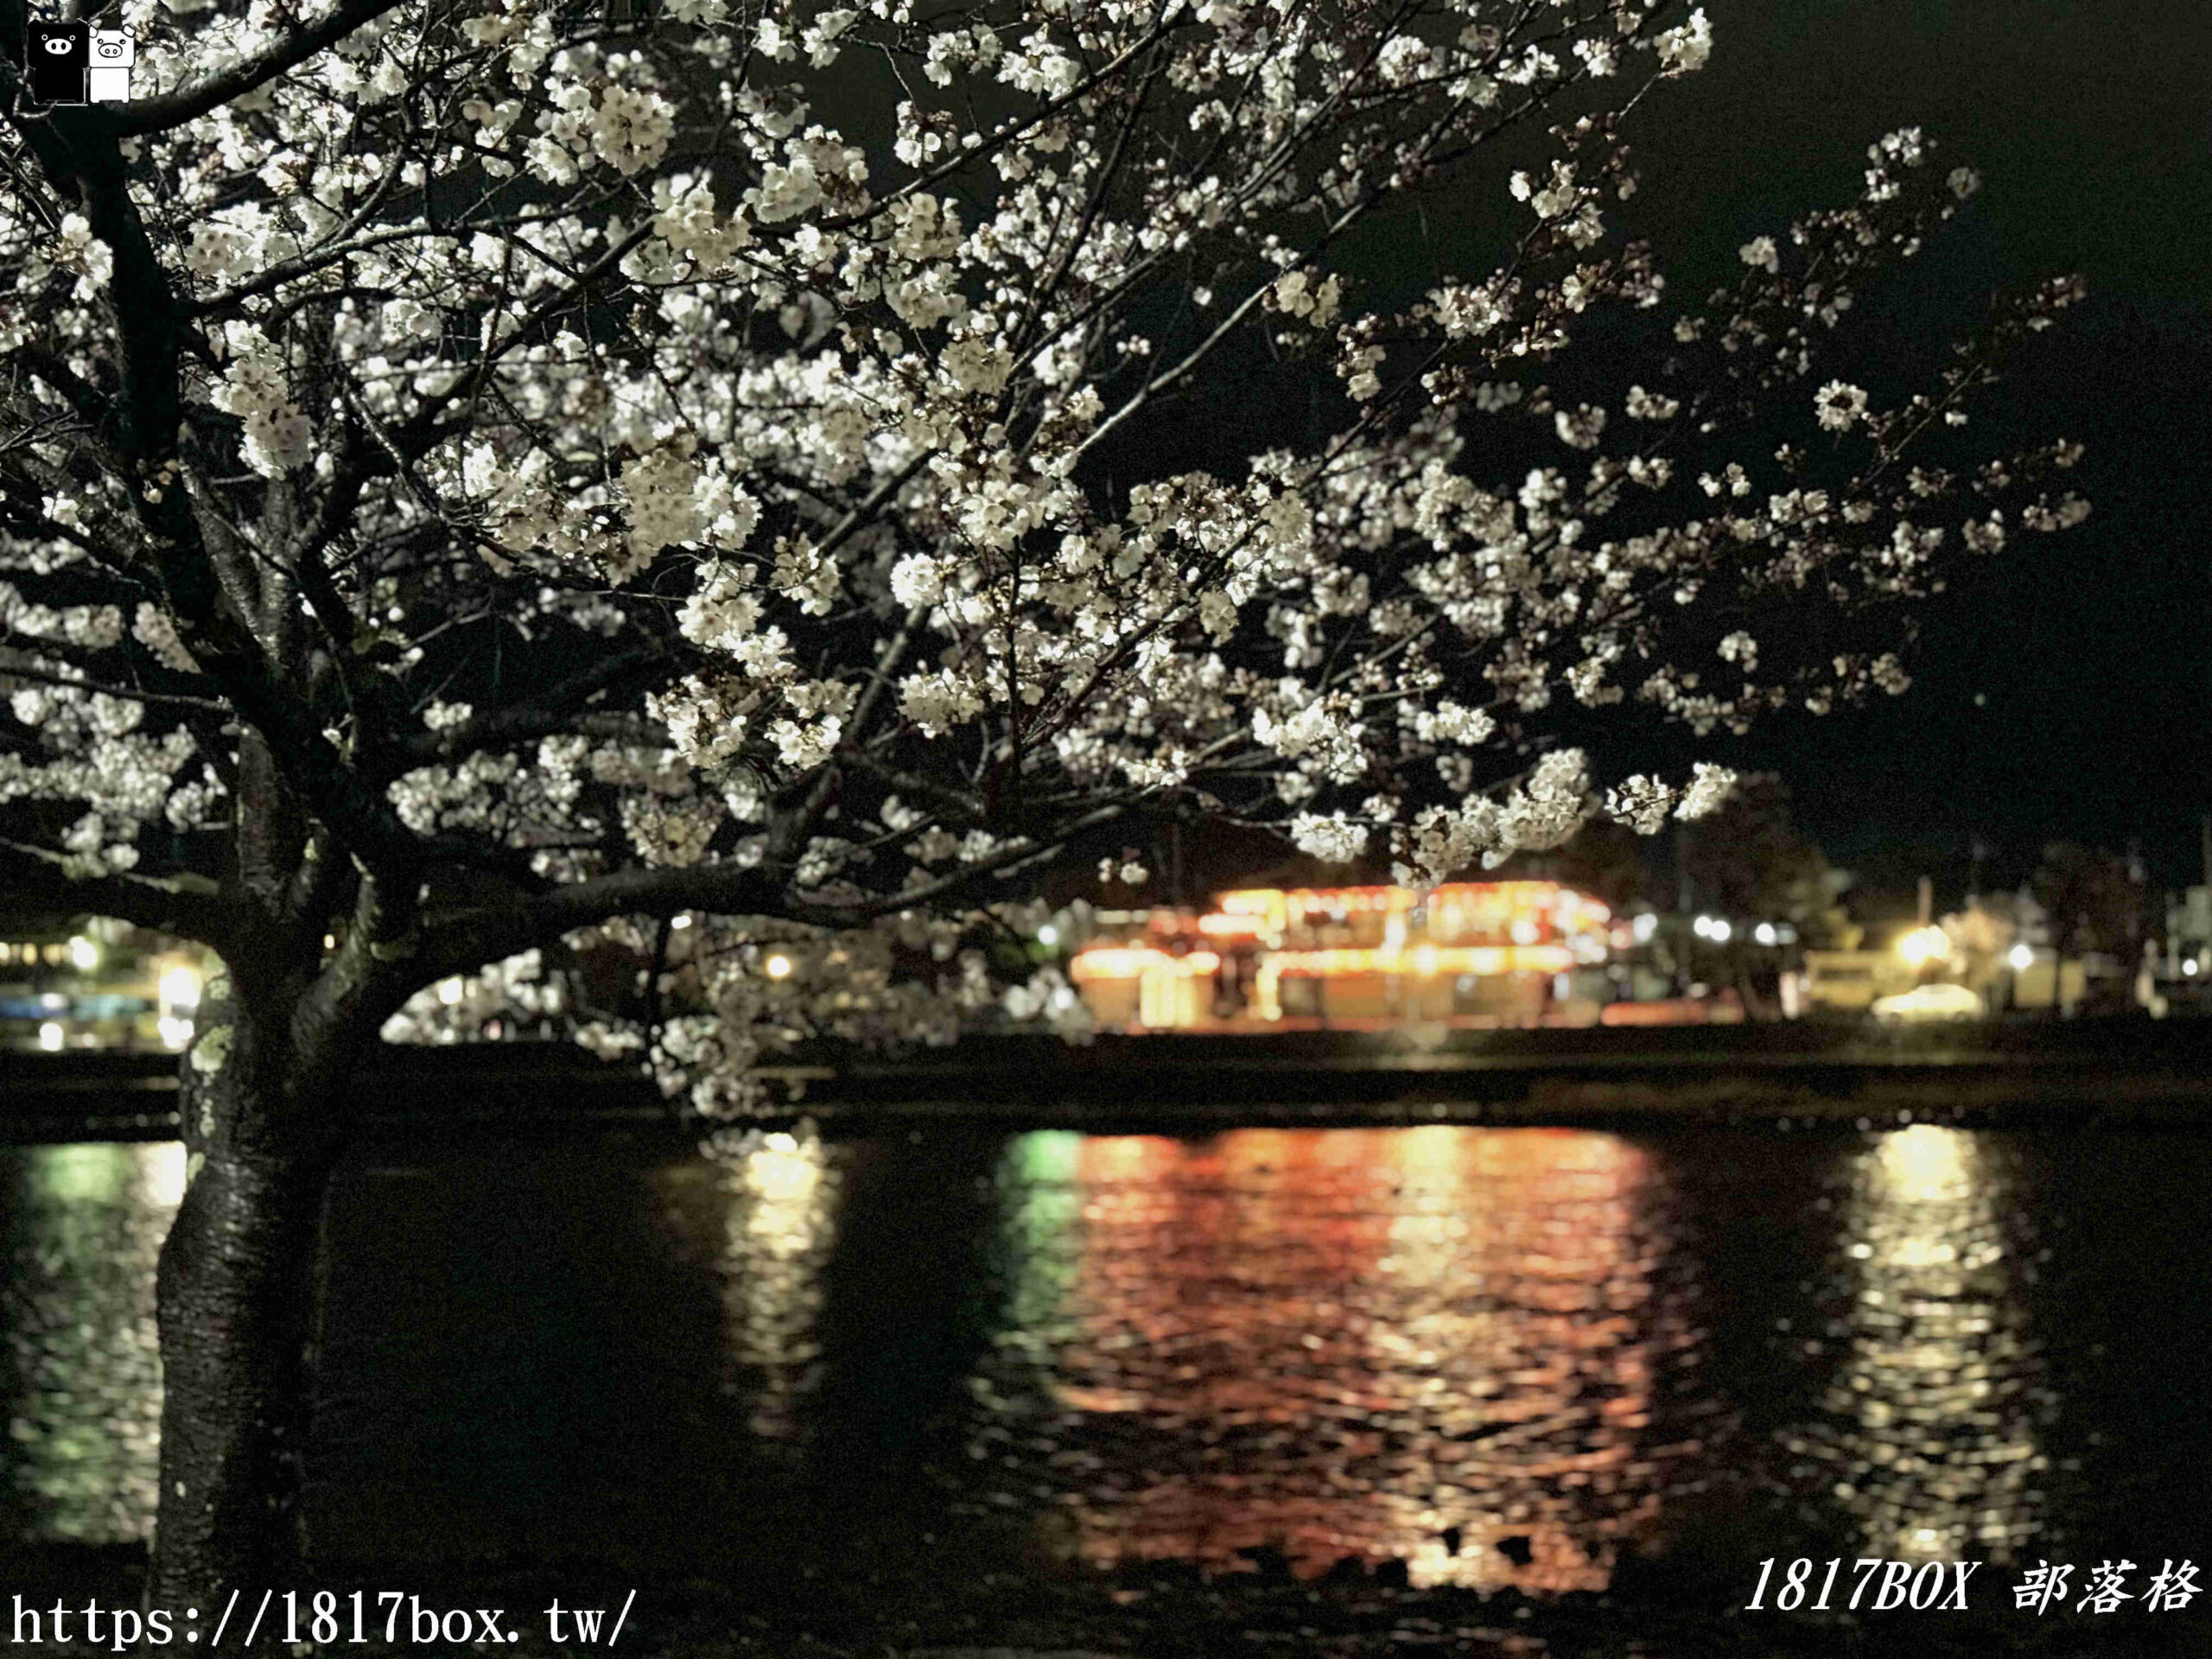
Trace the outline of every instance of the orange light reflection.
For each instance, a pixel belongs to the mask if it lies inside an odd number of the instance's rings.
[[[1440,1127],[1408,1130],[1240,1130],[1198,1144],[1148,1137],[1084,1139],[1067,1172],[1079,1198],[1061,1248],[1072,1254],[1052,1342],[1031,1356],[1037,1425],[1054,1448],[1032,1475],[1052,1474],[1070,1553],[1102,1567],[1135,1559],[1181,1559],[1233,1570],[1270,1547],[1310,1577],[1343,1560],[1406,1561],[1413,1582],[1552,1592],[1605,1588],[1620,1547],[1655,1521],[1675,1469],[1700,1448],[1654,1430],[1655,1376],[1668,1359],[1697,1340],[1675,1299],[1658,1291],[1653,1172],[1645,1152],[1602,1133]]]

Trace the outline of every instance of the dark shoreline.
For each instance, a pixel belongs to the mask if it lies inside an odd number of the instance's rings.
[[[1605,1128],[1742,1127],[1862,1129],[1926,1121],[1985,1127],[2101,1126],[2194,1128],[2212,1125],[2212,1020],[2110,1020],[1886,1029],[1855,1025],[1106,1036],[1080,1046],[1030,1033],[973,1036],[950,1048],[884,1053],[815,1042],[764,1068],[778,1100],[754,1122],[769,1129],[810,1121],[831,1135],[924,1125],[1199,1134],[1230,1127],[1330,1127],[1478,1123]],[[639,1077],[563,1043],[521,1042],[385,1050],[357,1077],[354,1098],[371,1133],[629,1128],[696,1135],[703,1127]],[[0,1141],[162,1139],[173,1135],[176,1059],[162,1052],[0,1053]]]

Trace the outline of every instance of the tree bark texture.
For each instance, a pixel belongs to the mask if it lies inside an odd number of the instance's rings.
[[[300,1558],[299,1509],[315,1366],[317,1263],[325,1200],[338,1148],[330,1103],[299,1098],[283,1017],[257,1019],[229,1004],[186,1059],[181,1103],[188,1150],[188,1188],[158,1259],[157,1310],[163,1381],[158,1506],[148,1604],[211,1619],[232,1588],[256,1600],[259,1589],[294,1586]],[[199,1055],[212,1039],[219,1062],[212,1067]]]

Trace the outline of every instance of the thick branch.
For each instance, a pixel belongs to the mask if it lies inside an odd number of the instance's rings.
[[[588,731],[589,722],[598,720],[623,721],[626,717],[583,715],[575,712],[594,695],[612,688],[633,673],[661,660],[664,652],[656,645],[611,653],[525,704],[491,710],[444,731],[410,733],[395,746],[397,759],[407,766],[450,762],[482,750],[552,735]],[[617,741],[639,739],[645,735],[641,721],[601,728],[604,734]]]
[[[396,6],[397,0],[346,0],[326,17],[289,32],[265,54],[162,97],[118,104],[92,106],[90,113],[95,128],[117,136],[149,134],[166,130],[200,118],[281,76]]]
[[[113,916],[148,929],[200,942],[221,951],[232,936],[226,912],[220,901],[217,884],[207,877],[186,874],[165,878],[144,877],[125,873],[79,879],[68,874],[62,855],[10,841],[0,841],[0,884],[16,902],[49,906],[58,913],[86,913]]]
[[[394,988],[385,1013],[395,1011],[415,988],[454,974],[467,974],[531,948],[551,945],[569,932],[627,914],[665,918],[684,912],[776,918],[831,929],[862,927],[882,915],[958,902],[990,880],[1065,855],[1069,843],[1127,815],[1127,804],[1116,803],[1095,809],[1060,825],[1047,843],[1012,847],[919,887],[847,905],[798,899],[766,868],[716,863],[679,868],[632,868],[502,906],[465,912],[425,928],[403,977],[410,989]]]

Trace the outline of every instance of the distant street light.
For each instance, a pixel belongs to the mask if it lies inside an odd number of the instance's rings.
[[[70,939],[68,949],[69,959],[73,967],[81,973],[91,973],[99,966],[100,957],[99,947],[90,939],[81,937]]]
[[[2199,964],[2196,958],[2192,957],[2183,960],[2183,968],[2184,975],[2194,976],[2198,972]]]
[[[1757,943],[1763,946],[1771,946],[1777,943],[1777,931],[1772,924],[1762,921],[1754,929],[1754,938]]]
[[[1908,964],[1917,969],[1932,962],[1948,959],[1951,949],[1948,938],[1939,927],[1929,925],[1913,929],[1904,936],[1897,946],[1899,953]]]
[[[787,956],[778,952],[767,957],[765,965],[766,971],[771,978],[779,980],[789,976],[792,970],[792,963]]]
[[[2017,971],[2024,971],[2033,962],[2033,951],[2025,943],[2015,944],[2009,952],[2008,960],[2012,968]]]
[[[1047,922],[1039,927],[1037,933],[1038,943],[1048,948],[1055,946],[1058,941],[1058,931],[1053,924]]]
[[[38,1033],[39,1047],[44,1052],[59,1052],[64,1046],[64,1028],[58,1023],[50,1021],[41,1024]]]
[[[1726,943],[1731,938],[1732,932],[1732,925],[1725,919],[1716,919],[1712,923],[1708,935],[1715,943]]]
[[[1715,923],[1713,918],[1700,914],[1695,918],[1693,923],[1693,930],[1694,934],[1700,938],[1711,937]]]
[[[195,1009],[199,1005],[202,990],[201,976],[197,969],[187,964],[175,964],[162,969],[158,981],[158,995],[165,1014]]]

